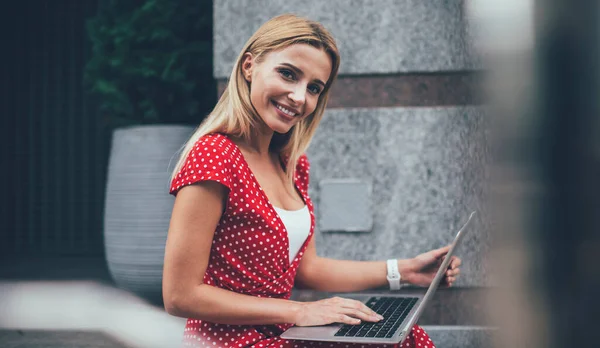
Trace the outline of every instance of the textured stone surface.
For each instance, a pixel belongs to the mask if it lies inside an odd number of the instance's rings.
[[[494,338],[498,333],[497,329],[488,327],[454,326],[424,326],[423,329],[427,332],[437,348],[490,348],[495,346],[495,339]]]
[[[333,178],[353,178],[372,183],[374,223],[372,232],[367,234],[316,232],[317,248],[319,255],[336,258],[360,260],[377,260],[389,258],[407,258],[451,242],[457,230],[466,220],[470,211],[480,210],[457,253],[463,259],[462,274],[456,286],[488,286],[485,264],[485,256],[489,247],[489,230],[483,203],[486,151],[485,118],[481,109],[473,107],[441,108],[336,109],[327,111],[308,151],[308,156],[311,163],[311,184],[310,193],[319,215],[319,181]]]
[[[332,32],[338,44],[342,58],[340,74],[359,74],[425,71],[444,71],[467,70],[476,68],[479,64],[470,52],[469,43],[464,17],[463,1],[409,0],[335,0],[327,1],[317,0],[295,1],[267,0],[221,0],[214,3],[214,76],[218,78],[228,77],[238,54],[249,37],[267,20],[277,15],[285,13],[294,13],[320,22]]]

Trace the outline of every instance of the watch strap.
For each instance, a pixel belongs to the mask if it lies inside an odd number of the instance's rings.
[[[399,290],[401,287],[401,276],[399,272],[397,259],[389,259],[391,260],[387,260],[387,278],[390,288],[390,290]]]

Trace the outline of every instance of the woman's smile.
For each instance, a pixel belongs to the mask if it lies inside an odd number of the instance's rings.
[[[279,115],[285,119],[289,120],[293,120],[299,113],[292,109],[288,107],[286,107],[274,101],[272,101],[273,106],[274,105],[275,109],[278,114]]]

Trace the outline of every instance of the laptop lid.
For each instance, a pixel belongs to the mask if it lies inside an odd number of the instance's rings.
[[[407,320],[406,326],[409,328],[415,324],[427,304],[433,296],[443,278],[446,271],[449,266],[451,258],[459,244],[460,244],[466,233],[467,228],[477,211],[473,211],[465,223],[457,233],[451,246],[438,270],[427,291],[423,297],[414,313]]]

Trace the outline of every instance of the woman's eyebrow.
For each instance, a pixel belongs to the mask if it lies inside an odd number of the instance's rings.
[[[302,70],[295,66],[289,63],[282,63],[281,65],[287,66],[288,67],[296,71],[298,74],[302,75],[304,74]],[[319,79],[314,79],[314,82],[323,85],[321,86],[325,86],[325,83]]]

